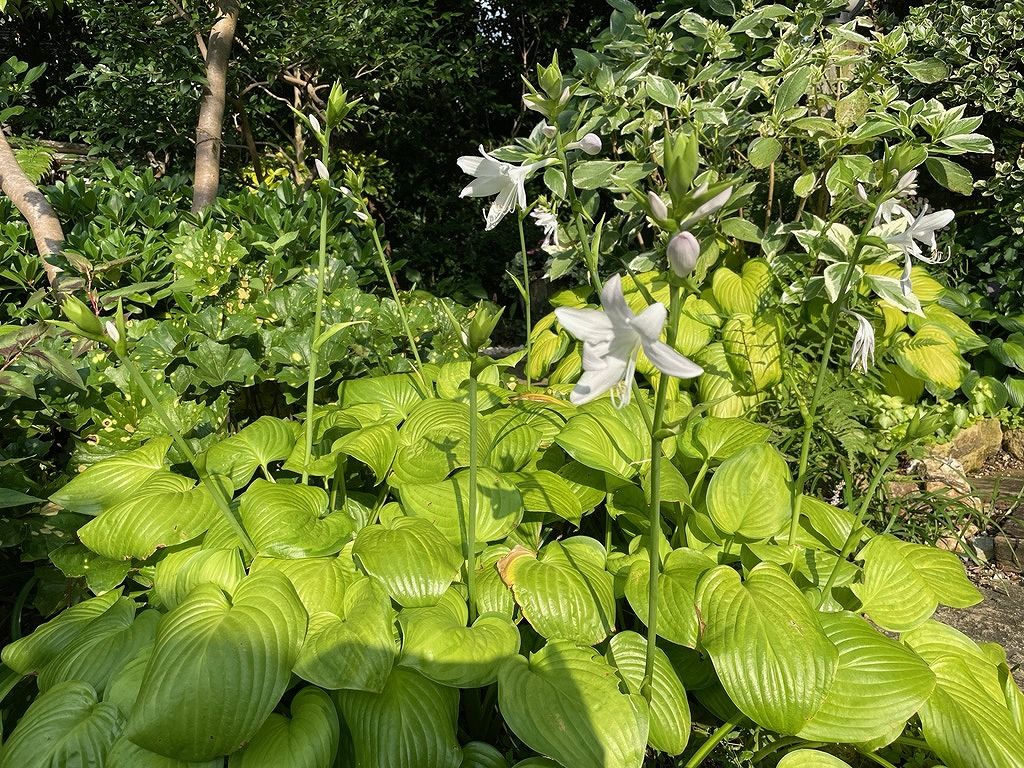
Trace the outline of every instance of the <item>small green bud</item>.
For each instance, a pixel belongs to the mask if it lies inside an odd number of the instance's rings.
[[[553,56],[550,64],[546,67],[537,66],[538,77],[538,81],[541,87],[550,99],[558,99],[563,91],[563,77],[560,69],[556,52]]]
[[[347,116],[358,100],[349,102],[346,91],[336,82],[332,87],[328,99],[326,118],[327,127],[329,130],[338,126]]]
[[[477,352],[487,344],[493,331],[503,312],[503,307],[495,311],[484,305],[480,305],[470,323],[468,334],[468,346],[473,352]]]
[[[63,312],[70,322],[74,325],[86,336],[94,339],[101,338],[105,335],[102,323],[86,304],[74,297],[68,296],[64,301],[62,306]]]

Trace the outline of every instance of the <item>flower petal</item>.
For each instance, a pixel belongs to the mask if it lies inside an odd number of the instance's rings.
[[[658,340],[667,317],[667,310],[662,303],[657,302],[646,308],[631,321],[631,326],[644,338],[648,340]]]
[[[499,194],[507,181],[501,176],[482,176],[474,179],[465,186],[460,193],[460,197],[484,197]]]
[[[663,373],[680,378],[693,378],[699,376],[704,372],[702,368],[663,342],[643,340],[643,347],[644,351],[651,363]]]
[[[560,307],[555,310],[556,317],[563,328],[578,339],[585,342],[594,343],[602,341],[610,341],[612,334],[612,323],[606,314],[598,310]]]
[[[605,284],[601,293],[601,303],[615,328],[625,328],[635,317],[629,309],[624,297],[620,275],[615,273]]]
[[[515,195],[516,189],[513,183],[502,188],[493,202],[486,216],[486,223],[485,230],[490,230],[496,227],[499,222],[513,209],[515,201]]]
[[[611,363],[599,368],[585,372],[578,381],[570,396],[570,401],[576,405],[582,405],[599,397],[623,380],[627,366],[623,363]]]

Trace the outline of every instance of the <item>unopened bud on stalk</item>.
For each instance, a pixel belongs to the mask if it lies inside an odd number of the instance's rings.
[[[600,153],[602,149],[602,141],[600,137],[593,133],[588,133],[579,140],[568,145],[566,149],[579,149],[588,155],[593,156]]]
[[[671,269],[679,278],[686,278],[692,273],[696,266],[700,253],[700,245],[696,238],[688,231],[681,231],[672,238],[667,247],[667,257]]]
[[[312,114],[308,114],[308,120],[311,126],[316,133],[321,133],[322,131],[321,125],[317,117]]]
[[[545,124],[542,130],[544,136],[549,139],[554,138],[557,132],[557,128],[553,125]]]
[[[653,192],[648,192],[648,201],[652,216],[657,220],[667,220],[669,217],[668,209],[661,197]]]
[[[316,169],[318,175],[321,179],[329,181],[329,173],[327,168],[325,164],[319,159],[314,159],[314,165]]]
[[[107,334],[110,338],[116,345],[120,340],[120,334],[117,329],[114,323],[110,321],[106,321],[104,325]]]

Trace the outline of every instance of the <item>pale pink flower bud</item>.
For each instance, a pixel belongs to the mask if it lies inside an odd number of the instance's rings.
[[[696,266],[700,253],[700,245],[696,238],[688,231],[681,231],[672,238],[667,247],[667,256],[670,267],[675,274],[682,278],[688,277],[693,271]]]
[[[652,216],[656,219],[665,220],[669,219],[669,213],[666,205],[660,196],[652,192],[648,192],[648,200]]]
[[[588,133],[576,143],[581,150],[588,155],[594,156],[600,153],[602,149],[602,141],[600,137],[593,133]]]

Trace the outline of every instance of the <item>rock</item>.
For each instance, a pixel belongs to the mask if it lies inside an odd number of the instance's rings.
[[[886,492],[889,497],[894,498],[900,498],[918,493],[920,490],[920,484],[918,480],[910,477],[899,475],[901,476],[895,476],[886,483]]]
[[[976,525],[968,523],[960,532],[959,536],[948,536],[942,537],[936,541],[935,547],[941,549],[959,554],[977,553],[973,541],[980,531]]]
[[[981,468],[988,460],[1003,448],[1003,434],[1001,425],[998,419],[984,419],[960,431],[953,439],[946,443],[933,445],[928,448],[929,457],[939,459],[953,458],[959,461],[966,472],[974,472]]]
[[[989,563],[994,562],[995,553],[994,546],[994,540],[992,536],[983,535],[976,536],[972,542],[976,553],[981,561],[985,563]]]
[[[1020,460],[1024,460],[1024,429],[1011,429],[1004,432],[1002,444],[1003,450],[1014,458]]]
[[[997,534],[993,539],[996,566],[1003,570],[1016,572],[1020,572],[1024,563],[1024,540]]]

